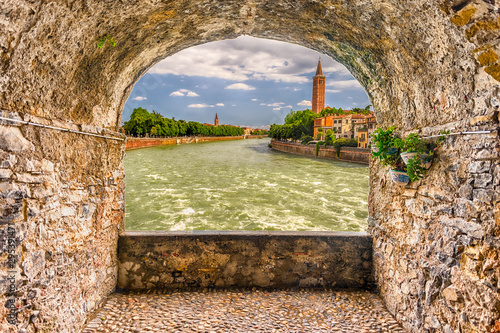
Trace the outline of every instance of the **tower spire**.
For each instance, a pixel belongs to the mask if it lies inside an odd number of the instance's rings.
[[[214,124],[216,127],[219,126],[219,121],[217,113],[216,112],[215,121],[214,119]]]
[[[318,75],[322,76],[323,74],[322,70],[321,59],[319,59],[318,62],[317,68],[316,75]]]

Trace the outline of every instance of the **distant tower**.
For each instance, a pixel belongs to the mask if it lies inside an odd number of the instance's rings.
[[[325,106],[325,77],[322,72],[321,62],[319,59],[316,74],[313,78],[313,84],[312,107],[312,111],[316,113],[320,113]]]
[[[216,112],[215,121],[214,119],[214,124],[216,127],[219,126],[219,120]]]

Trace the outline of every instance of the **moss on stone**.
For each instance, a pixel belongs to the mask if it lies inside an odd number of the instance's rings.
[[[476,35],[479,31],[484,30],[496,30],[500,29],[500,17],[497,21],[493,20],[485,21],[479,21],[473,24],[466,32],[466,36],[469,40]]]
[[[500,81],[500,64],[495,64],[485,68],[485,72],[492,76],[495,80]]]
[[[480,62],[481,66],[486,66],[494,63],[498,60],[498,56],[496,52],[495,51],[490,49],[489,51],[483,53],[478,56],[478,61]]]
[[[461,10],[457,13],[455,15],[451,20],[451,22],[460,27],[465,25],[469,23],[473,15],[476,11],[476,8],[473,6],[466,6],[465,8]]]

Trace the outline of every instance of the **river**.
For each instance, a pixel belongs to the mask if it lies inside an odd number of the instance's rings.
[[[228,230],[365,231],[367,226],[368,166],[358,164],[308,158],[275,151],[268,147],[269,139],[242,140],[166,146],[127,151],[124,161],[126,177],[126,207],[125,224],[126,230]]]

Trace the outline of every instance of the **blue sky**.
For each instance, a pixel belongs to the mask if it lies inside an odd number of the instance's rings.
[[[326,105],[348,109],[355,107],[364,107],[370,104],[367,94],[345,67],[325,55],[297,45],[245,36],[236,39],[204,44],[186,49],[163,60],[150,69],[136,84],[124,107],[122,121],[128,120],[134,108],[143,107],[150,111],[155,110],[166,117],[206,123],[212,123],[217,112],[221,124],[267,128],[274,123],[282,124],[285,116],[291,110],[302,110],[311,107],[312,79],[320,56],[326,78]]]

